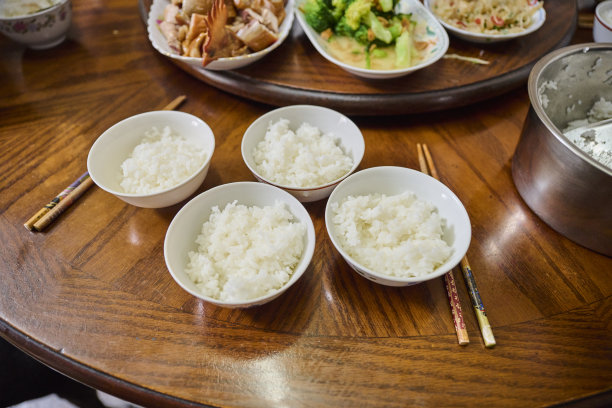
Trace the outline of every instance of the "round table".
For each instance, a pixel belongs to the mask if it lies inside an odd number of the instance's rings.
[[[163,242],[167,227],[184,202],[165,209],[135,208],[94,186],[43,232],[33,234],[22,226],[29,217],[86,170],[88,149],[105,129],[131,115],[160,108],[180,94],[188,97],[180,109],[206,120],[216,136],[216,147],[208,175],[196,194],[225,183],[254,179],[240,157],[241,135],[256,118],[275,107],[227,93],[180,70],[150,46],[135,1],[121,0],[111,2],[74,0],[73,24],[66,42],[47,51],[32,51],[4,38],[0,39],[0,142],[3,161],[0,182],[0,336],[55,369],[83,383],[141,405],[154,407],[237,406],[427,406],[603,406],[612,404],[612,259],[574,244],[541,221],[519,197],[510,174],[511,159],[530,103],[524,87],[482,102],[436,112],[373,117],[351,116],[364,134],[366,150],[360,169],[384,165],[418,168],[416,143],[427,143],[443,180],[460,197],[471,218],[473,234],[468,256],[498,345],[485,349],[461,274],[455,276],[471,343],[458,346],[442,278],[406,288],[391,288],[372,283],[353,272],[334,248],[326,232],[324,218],[325,200],[304,205],[314,221],[317,242],[313,259],[304,276],[282,296],[269,304],[245,310],[217,308],[188,294],[173,281],[164,263]],[[589,40],[589,32],[581,32],[573,41]]]

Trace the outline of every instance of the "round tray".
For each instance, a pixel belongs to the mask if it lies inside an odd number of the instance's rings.
[[[242,97],[276,106],[304,103],[326,106],[346,114],[363,115],[390,115],[428,112],[462,106],[497,96],[525,84],[532,67],[543,56],[556,49],[569,44],[577,26],[576,0],[546,0],[544,4],[547,15],[545,24],[533,34],[507,42],[491,44],[476,44],[464,41],[450,35],[450,46],[447,53],[479,58],[489,61],[489,65],[477,64],[456,59],[442,59],[431,66],[404,77],[384,80],[370,80],[354,76],[326,60],[317,52],[296,22],[289,36],[281,46],[263,59],[247,67],[231,71],[198,70],[176,60],[170,60],[188,73],[219,89]],[[145,23],[152,0],[139,0],[140,11]]]

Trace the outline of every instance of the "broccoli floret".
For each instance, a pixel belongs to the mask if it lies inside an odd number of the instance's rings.
[[[368,27],[362,24],[358,28],[354,33],[353,38],[358,42],[365,45],[369,44],[371,42],[369,38],[368,31]]]
[[[349,4],[345,11],[345,15],[347,23],[352,29],[356,30],[358,29],[363,17],[367,15],[370,11],[373,5],[373,0],[355,0]]]
[[[348,0],[331,0],[331,4],[332,14],[334,17],[336,21],[340,20],[343,16],[348,4]]]
[[[347,24],[345,15],[344,17],[343,15],[339,20],[334,29],[335,34],[339,36],[343,36],[352,37],[354,36],[356,30],[355,30]]]
[[[331,10],[324,0],[307,0],[301,7],[302,12],[304,13],[304,17],[306,21],[313,29],[319,33],[334,26],[335,20]]]

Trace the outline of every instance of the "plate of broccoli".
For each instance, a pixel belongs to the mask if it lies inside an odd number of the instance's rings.
[[[393,78],[403,76],[430,65],[440,59],[447,51],[449,44],[448,35],[436,18],[418,0],[296,0],[296,16],[301,27],[313,45],[324,58],[355,75],[368,78]]]

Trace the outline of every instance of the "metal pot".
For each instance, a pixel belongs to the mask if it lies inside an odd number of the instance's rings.
[[[545,223],[574,242],[605,255],[612,256],[612,169],[599,162],[572,143],[561,131],[571,121],[585,118],[592,105],[602,97],[612,102],[612,44],[587,43],[575,45],[559,49],[545,56],[534,65],[528,80],[528,91],[531,104],[512,162],[512,176],[517,189],[525,202]]]

